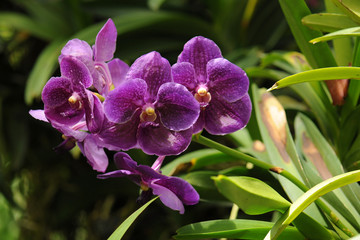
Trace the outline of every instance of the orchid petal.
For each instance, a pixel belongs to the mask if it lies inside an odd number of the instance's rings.
[[[211,134],[218,135],[222,135],[234,132],[241,129],[248,123],[251,113],[251,102],[248,94],[245,94],[242,98],[235,102],[230,103],[220,99],[213,98],[210,104],[206,107],[205,112],[205,129]]]
[[[72,57],[64,57],[61,62],[60,64],[60,68],[62,76],[69,78],[71,81],[74,89],[77,90],[81,88],[82,86],[86,88],[91,86],[93,82],[93,80],[88,68],[87,68],[85,64],[76,58]]]
[[[154,194],[159,196],[164,205],[174,210],[176,210],[180,212],[180,214],[183,214],[185,210],[184,207],[184,206],[180,199],[171,191],[167,188],[156,184],[157,183],[153,183],[149,186],[152,188]]]
[[[133,63],[128,72],[126,79],[132,79],[139,78],[145,80],[147,84],[148,88],[148,95],[144,97],[147,102],[151,102],[155,101],[158,90],[163,83],[170,82],[172,81],[171,68],[170,64],[167,59],[163,58],[158,52],[153,51],[140,57]]]
[[[101,172],[105,172],[106,169],[108,165],[108,159],[106,154],[103,148],[98,146],[97,142],[94,136],[90,135],[88,135],[84,140],[83,144],[78,145],[82,145],[82,153],[83,153],[94,170]]]
[[[156,124],[152,122],[145,122],[140,124],[138,132],[138,143],[143,151],[149,155],[153,154],[160,155],[176,155],[186,150],[191,141],[192,133],[192,128],[182,131],[172,131],[166,128],[161,124]]]
[[[245,72],[241,68],[234,64],[223,58],[215,58],[217,59],[210,60],[207,65],[208,83],[209,88],[212,95],[217,94],[218,97],[220,97],[229,102],[233,102],[239,100],[243,95],[247,93],[249,86],[249,80]]]
[[[121,60],[116,58],[116,59],[111,60],[108,64],[108,66],[111,76],[113,85],[116,87],[117,87],[122,83],[125,81],[125,77],[127,72],[128,72],[129,68],[128,64]]]
[[[99,134],[98,134],[102,141],[103,146],[110,150],[118,151],[121,150],[128,150],[132,148],[136,147],[137,141],[137,137],[136,137],[138,126],[140,119],[139,117],[140,113],[138,112],[134,114],[133,118],[129,121],[123,124],[119,124],[107,121],[106,119]]]
[[[73,57],[78,59],[84,63],[88,68],[91,71],[90,69],[94,69],[93,55],[93,51],[88,43],[79,39],[73,39],[69,41],[68,41],[61,51],[61,54],[58,59],[60,64],[64,57]]]
[[[168,177],[166,178],[162,178],[153,183],[155,183],[164,187],[168,189],[174,193],[181,201],[183,203],[186,205],[193,205],[198,203],[200,198],[199,195],[193,187],[193,186],[186,181],[180,178],[176,177]]]
[[[190,128],[196,121],[199,115],[200,110],[200,106],[193,96],[186,88],[186,87],[180,84],[170,82],[162,85],[159,90],[155,107],[159,113],[161,122],[163,123],[165,127],[171,130],[178,131],[184,130]]]
[[[143,103],[143,99],[147,89],[147,86],[145,81],[141,79],[134,79],[129,81],[125,84],[123,84],[111,91],[107,97],[104,103],[104,108],[105,114],[108,119],[113,122],[120,123],[124,123],[130,120],[137,110],[142,108]]]
[[[194,67],[196,77],[199,83],[206,83],[206,66],[207,62],[214,58],[218,58],[222,57],[221,52],[219,48],[212,40],[205,38],[201,36],[198,36],[193,38],[186,43],[182,52],[178,58],[178,63],[187,62],[191,63]]]
[[[189,89],[191,91],[195,91],[195,89],[198,84],[197,80],[195,78],[195,72],[194,68],[192,64],[188,62],[180,62],[182,63],[177,63],[172,66],[172,73],[174,82],[179,83],[183,85]]]
[[[202,131],[205,126],[205,110],[201,109],[199,116],[199,117],[196,122],[193,126],[193,134],[196,134]]]
[[[44,110],[40,109],[36,110],[30,110],[29,113],[32,117],[38,120],[44,121],[45,122],[49,122],[45,115]]]
[[[103,106],[98,97],[93,94],[89,91],[89,98],[90,102],[86,106],[85,110],[86,116],[86,120],[88,129],[91,133],[95,133],[101,130],[102,125],[104,120],[104,113]]]
[[[116,27],[114,23],[111,19],[108,19],[108,20],[101,29],[97,35],[94,47],[94,57],[95,61],[103,62],[111,60],[113,57],[116,47],[117,32]]]

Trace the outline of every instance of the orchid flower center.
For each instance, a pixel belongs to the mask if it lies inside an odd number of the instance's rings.
[[[144,191],[148,191],[149,189],[149,187],[147,186],[148,185],[143,182],[141,182],[140,185],[141,190]]]
[[[77,93],[73,93],[73,95],[68,98],[68,102],[73,109],[81,109],[82,107],[82,103],[80,97]]]
[[[203,86],[200,86],[194,96],[196,100],[200,103],[200,105],[202,108],[207,106],[211,100],[211,94],[209,93],[207,88]]]
[[[155,112],[155,109],[153,107],[149,106],[144,109],[143,110],[140,116],[141,121],[146,122],[144,121],[148,122],[152,122],[156,120],[157,116]]]

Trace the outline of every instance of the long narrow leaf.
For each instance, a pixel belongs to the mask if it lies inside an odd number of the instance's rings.
[[[121,240],[124,235],[128,229],[131,225],[136,219],[151,203],[155,201],[158,197],[156,197],[148,202],[137,210],[126,219],[111,235],[108,239],[109,240]]]
[[[302,23],[307,26],[315,30],[321,31],[324,32],[332,32],[347,28],[357,27],[358,25],[347,16],[343,14],[335,13],[320,13],[316,14],[313,14],[306,16],[302,19]]]
[[[315,44],[317,43],[331,40],[344,37],[356,37],[360,36],[360,27],[354,27],[350,28],[344,29],[327,34],[321,37],[313,38],[315,39],[310,40],[310,43]]]
[[[347,79],[355,79],[360,80],[360,67],[330,67],[328,68],[321,68],[307,71],[295,74],[284,78],[276,82],[269,90],[269,91],[289,86],[294,84],[307,82],[322,81],[328,80]]]
[[[265,240],[273,240],[278,238],[278,237],[287,226],[302,212],[312,203],[320,197],[325,194],[343,186],[360,181],[360,170],[339,175],[326,180],[312,188],[295,201],[281,218],[275,223],[273,227],[268,233]],[[349,235],[353,234],[349,232],[348,229],[342,229],[343,231],[347,231]]]

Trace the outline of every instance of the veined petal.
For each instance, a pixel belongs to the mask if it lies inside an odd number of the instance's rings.
[[[242,96],[248,92],[249,84],[249,80],[245,72],[241,68],[234,64],[223,58],[216,58],[208,62],[207,67],[208,82],[207,84],[212,95],[217,94],[219,98],[223,98],[225,100],[229,102],[233,102],[239,100]]]
[[[187,62],[191,63],[194,67],[196,77],[199,83],[206,83],[206,66],[207,62],[214,58],[218,58],[222,57],[221,52],[219,48],[212,40],[205,38],[201,36],[197,36],[188,41],[184,46],[184,48],[178,58],[179,63],[183,62]]]
[[[147,154],[152,155],[152,154],[159,155],[176,155],[186,150],[191,141],[192,133],[192,128],[182,131],[172,131],[166,128],[161,124],[156,124],[152,122],[145,122],[140,124],[138,132],[138,143],[142,150]]]
[[[192,64],[188,62],[180,62],[182,63],[177,63],[172,66],[172,73],[174,82],[179,83],[183,85],[193,92],[198,84],[197,80],[195,77],[195,72],[194,68]]]
[[[199,115],[200,110],[200,106],[193,96],[186,88],[186,87],[180,84],[170,82],[162,85],[159,90],[155,107],[159,113],[161,121],[165,127],[171,130],[178,131],[184,130],[190,128],[196,121]]]
[[[94,57],[95,61],[103,61],[103,62],[111,60],[115,51],[116,47],[117,32],[116,27],[114,23],[111,19],[108,19],[108,20],[102,28],[97,35],[94,47]]]
[[[108,67],[111,75],[113,85],[116,87],[117,87],[122,83],[125,81],[125,77],[127,72],[128,72],[129,68],[128,64],[127,64],[123,61],[117,58],[112,60],[108,63]]]
[[[60,68],[62,76],[69,78],[71,80],[73,87],[73,89],[78,89],[82,87],[86,88],[91,86],[93,82],[93,80],[89,70],[84,63],[77,59],[78,58],[70,57],[64,57],[61,62],[60,64]]]
[[[72,57],[76,58],[85,64],[90,71],[91,73],[94,68],[93,56],[93,52],[89,44],[86,42],[79,39],[73,39],[69,41],[68,41],[61,51],[61,54],[58,59],[60,64],[64,57]]]
[[[155,183],[164,187],[168,189],[174,193],[181,201],[183,204],[188,205],[193,205],[198,203],[200,198],[199,195],[193,187],[193,186],[186,181],[180,178],[176,177],[166,177],[168,178],[163,178],[155,181],[154,183]]]
[[[159,196],[164,205],[174,210],[180,211],[178,212],[181,214],[183,214],[185,210],[183,204],[176,194],[171,191],[167,188],[160,185],[158,185],[155,183],[151,183],[150,187],[152,188],[154,194]]]
[[[134,79],[129,81],[125,84],[123,84],[111,91],[107,97],[104,103],[104,108],[105,114],[108,119],[113,122],[120,123],[124,123],[130,120],[136,111],[142,107],[144,103],[144,95],[146,94],[147,86],[146,82],[141,79]]]
[[[142,79],[146,81],[148,87],[147,92],[147,96],[145,96],[146,102],[151,102],[155,101],[158,90],[163,83],[170,82],[172,81],[171,68],[170,64],[167,59],[163,58],[158,52],[153,51],[138,58],[131,66],[126,77],[127,80],[132,79],[138,78]]]
[[[242,98],[235,102],[230,103],[225,101],[221,99],[213,98],[210,104],[206,107],[205,112],[205,128],[210,134],[217,135],[222,135],[234,132],[241,129],[248,123],[251,113],[251,102],[248,94],[245,94]]]
[[[118,151],[121,150],[128,150],[135,147],[137,143],[137,138],[136,136],[140,119],[140,113],[138,110],[129,121],[123,124],[119,124],[111,122],[105,119],[105,123],[104,123],[100,133],[98,134],[102,141],[103,146],[110,150]]]

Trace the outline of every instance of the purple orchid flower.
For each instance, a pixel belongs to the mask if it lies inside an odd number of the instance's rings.
[[[247,123],[251,114],[251,102],[248,94],[249,80],[244,71],[239,67],[222,57],[221,52],[217,45],[212,40],[199,36],[193,38],[186,43],[182,52],[179,56],[177,63],[172,66],[173,81],[185,85],[200,104],[201,109],[200,116],[193,128],[194,133],[198,133],[204,128],[210,133],[216,135],[224,135],[238,130],[244,127]]]
[[[183,85],[173,82],[171,72],[171,67],[168,61],[157,52],[151,52],[137,59],[130,68],[126,76],[126,81],[110,92],[104,103],[104,108],[105,114],[109,121],[118,124],[112,126],[105,132],[104,141],[113,134],[118,135],[117,128],[123,129],[127,129],[123,136],[129,140],[123,143],[119,141],[116,145],[125,150],[134,147],[140,147],[146,154],[167,155],[173,155],[178,154],[185,150],[191,141],[192,131],[192,126],[196,121],[199,115],[200,110],[199,103],[194,99],[192,95]]]
[[[116,86],[122,82],[126,73],[129,68],[127,64],[119,59],[112,59],[116,48],[117,31],[114,23],[110,18],[101,29],[97,35],[95,45],[91,48],[87,42],[77,39],[70,40],[63,48],[59,57],[59,62],[61,62],[64,57],[72,56],[83,62],[89,70],[94,80],[93,85],[101,95],[107,96],[113,83]]]
[[[193,205],[199,203],[199,196],[195,189],[187,182],[181,178],[162,175],[158,172],[159,166],[159,161],[162,161],[164,157],[159,157],[158,161],[154,164],[153,168],[145,165],[138,165],[128,154],[121,152],[115,154],[114,159],[116,165],[119,170],[99,175],[98,178],[103,179],[114,177],[128,177],[138,185],[139,185],[144,192],[149,193],[150,190],[154,194],[159,196],[164,205],[183,214],[185,210],[183,205]]]
[[[46,118],[51,122],[56,122],[59,124],[74,125],[85,117],[89,132],[96,132],[100,130],[104,117],[102,104],[98,98],[88,90],[86,88],[92,85],[92,78],[89,71],[83,63],[75,58],[71,57],[64,57],[60,64],[62,77],[52,77],[43,88],[42,95],[42,99],[44,103],[44,109]]]

